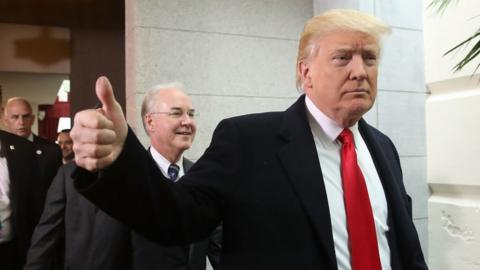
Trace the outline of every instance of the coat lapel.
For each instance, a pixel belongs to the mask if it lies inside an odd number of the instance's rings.
[[[382,142],[380,137],[374,134],[374,129],[367,124],[364,120],[359,120],[359,129],[361,134],[365,141],[373,160],[383,186],[389,207],[395,209],[395,213],[401,213],[401,215],[409,215],[404,203],[406,199],[402,194],[406,194],[402,182],[401,169],[395,164],[399,164],[399,158],[392,146],[385,143],[387,142]],[[389,213],[392,212],[389,208]]]
[[[386,137],[384,138],[376,134],[376,130],[368,125],[364,120],[359,121],[359,130],[367,145],[382,183],[387,200],[388,208],[388,224],[390,228],[388,237],[391,253],[392,269],[401,269],[401,262],[409,262],[414,261],[412,251],[416,250],[415,246],[405,246],[405,243],[414,243],[419,242],[415,232],[410,230],[411,226],[411,206],[404,187],[398,154],[390,141]]]
[[[305,109],[304,96],[303,96],[285,112],[285,118],[279,135],[285,140],[285,146],[280,149],[277,154],[281,162],[287,173],[288,177],[308,216],[319,241],[328,255],[330,264],[329,270],[337,268],[328,203],[320,165],[313,138],[308,122]]]

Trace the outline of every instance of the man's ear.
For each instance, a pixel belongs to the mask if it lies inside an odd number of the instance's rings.
[[[302,61],[300,62],[299,63],[297,69],[301,79],[302,88],[304,91],[312,87],[312,81],[311,79],[309,65],[306,63]]]
[[[153,119],[150,114],[146,114],[144,119],[146,128],[150,133],[154,128],[155,126],[155,121],[154,123]]]

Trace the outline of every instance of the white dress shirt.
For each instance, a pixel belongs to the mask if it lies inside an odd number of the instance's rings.
[[[0,157],[0,243],[5,242],[11,240],[12,235],[11,234],[11,213],[9,193],[10,191],[10,181],[7,160],[5,157]],[[0,152],[2,147],[0,143]]]
[[[348,235],[341,174],[341,143],[336,139],[344,128],[328,117],[316,107],[310,99],[306,96],[305,101],[308,113],[307,114],[309,123],[313,136],[322,171],[324,183],[327,195],[337,264],[339,270],[351,270],[350,252],[348,246]],[[387,234],[389,228],[387,223],[388,213],[388,209],[385,195],[383,187],[368,149],[358,129],[358,122],[350,128],[354,136],[358,164],[364,176],[372,208],[374,219],[382,269],[387,270],[391,270],[390,259],[390,251],[388,243]]]
[[[156,162],[160,169],[163,175],[168,179],[169,179],[168,171],[168,167],[172,164],[155,149],[153,147],[149,147],[149,150],[153,158]],[[183,160],[183,154],[175,164],[179,167],[179,172],[177,178],[174,182],[178,181],[178,179],[184,175]]]

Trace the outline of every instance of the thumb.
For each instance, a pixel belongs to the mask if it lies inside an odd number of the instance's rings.
[[[111,85],[107,77],[103,76],[102,76],[97,79],[96,84],[96,93],[97,97],[100,101],[102,104],[102,108],[104,112],[109,113],[113,113],[116,109],[117,111],[117,102],[113,93],[113,90]]]

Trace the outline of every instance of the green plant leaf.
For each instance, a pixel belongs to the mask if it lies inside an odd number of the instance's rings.
[[[476,42],[470,50],[465,56],[465,57],[458,62],[453,68],[454,72],[458,72],[462,69],[480,54],[480,29],[473,34],[473,35],[469,37],[465,40],[458,44],[454,47],[446,52],[443,56],[450,54],[455,51],[461,48],[462,47],[468,46],[469,43],[476,40]],[[479,66],[477,65],[475,69],[474,73],[478,70]]]
[[[443,13],[450,4],[454,2],[456,3],[460,0],[432,0],[430,4],[429,4],[427,8],[436,9],[436,13],[439,14],[443,14]]]
[[[472,42],[476,40],[475,44],[465,56],[465,57],[458,62],[452,69],[456,72],[460,71],[462,69],[473,60],[480,54],[480,28],[474,34],[458,44],[446,52],[445,51],[444,56],[450,54],[455,51],[463,47],[467,46]],[[460,0],[432,0],[426,9],[436,9],[436,14],[442,14],[446,10],[449,5],[453,3],[457,4]],[[474,73],[479,69],[480,63],[475,67]]]

